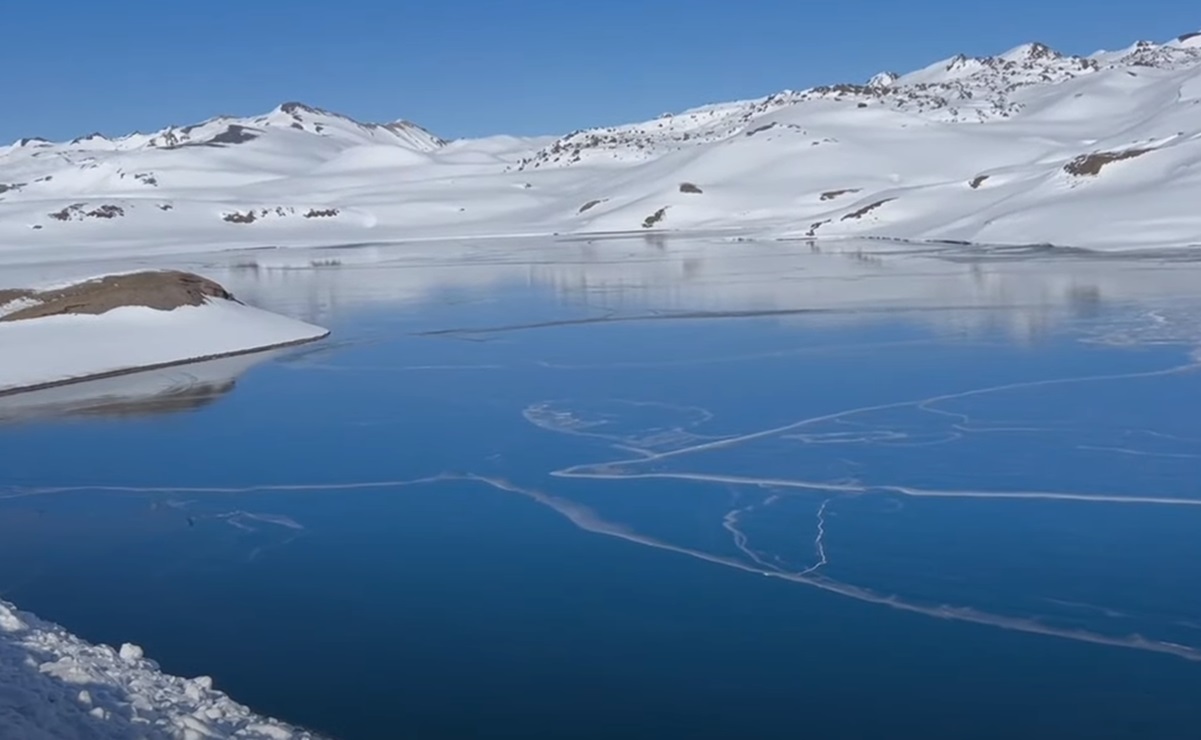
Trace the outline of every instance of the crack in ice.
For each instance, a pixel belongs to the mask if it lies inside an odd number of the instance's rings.
[[[821,504],[817,512],[817,528],[814,543],[815,550],[818,556],[817,562],[813,565],[796,574],[801,577],[807,576],[818,571],[829,563],[825,547],[825,516],[828,505],[831,499],[826,499]]]

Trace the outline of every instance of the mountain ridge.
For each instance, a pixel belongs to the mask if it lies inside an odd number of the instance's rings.
[[[907,73],[881,71],[862,84],[845,82],[822,84],[796,91],[788,89],[760,97],[704,104],[686,109],[678,113],[665,113],[657,118],[669,117],[720,106],[780,98],[786,96],[846,92],[859,89],[880,90],[907,84],[924,84],[917,77],[928,71],[941,68],[945,72],[955,72],[975,65],[986,66],[1000,62],[1012,64],[1033,60],[1066,60],[1086,71],[1095,71],[1103,65],[1114,67],[1127,63],[1142,66],[1160,66],[1182,61],[1177,52],[1185,52],[1182,60],[1189,64],[1201,61],[1201,30],[1182,34],[1164,43],[1141,40],[1120,51],[1100,50],[1086,56],[1065,54],[1037,41],[1023,43],[997,55],[971,56],[963,52]],[[245,127],[247,121],[271,122],[273,116],[292,116],[291,124],[303,125],[302,114],[339,119],[367,129],[415,130],[423,132],[438,146],[449,143],[413,121],[402,118],[387,122],[362,122],[344,114],[298,101],[289,101],[280,104],[267,113],[249,116],[217,115],[196,123],[181,126],[171,124],[151,134],[135,131],[112,138],[96,131],[64,142],[57,142],[38,136],[23,137],[7,147],[0,145],[0,151],[32,144],[74,145],[93,140],[117,142],[148,137],[148,141],[158,141],[169,132],[189,132],[215,122],[227,122]],[[609,126],[580,129],[571,134],[615,127]]]
[[[1166,43],[1137,42],[1124,49],[1078,57],[1032,41],[994,56],[955,56],[907,73],[883,72],[863,83],[824,85],[744,100],[704,105],[641,122],[579,130],[557,137],[497,137],[448,141],[407,120],[374,125],[303,103],[289,102],[254,117],[219,116],[200,123],[110,139],[93,133],[62,144],[28,138],[0,150],[0,255],[58,248],[84,239],[117,247],[204,243],[277,245],[523,234],[732,230],[773,238],[823,239],[865,236],[995,243],[1050,243],[1101,248],[1201,244],[1201,216],[1192,216],[1191,201],[1201,193],[1201,34],[1186,34]]]
[[[223,143],[220,137],[239,138],[236,131],[246,131],[265,126],[288,126],[294,129],[320,134],[333,122],[356,127],[367,133],[381,131],[390,133],[400,141],[417,148],[435,149],[447,142],[411,121],[400,119],[385,123],[361,122],[339,113],[294,101],[282,103],[265,114],[241,117],[228,115],[218,115],[200,122],[181,126],[170,125],[149,134],[136,131],[117,137],[109,137],[97,132],[74,138],[67,142],[53,142],[41,137],[23,137],[7,147],[0,146],[0,157],[8,150],[30,147],[74,147],[82,149],[114,149],[127,151],[142,148],[160,148],[167,149],[188,145],[203,145],[217,139],[216,143]]]

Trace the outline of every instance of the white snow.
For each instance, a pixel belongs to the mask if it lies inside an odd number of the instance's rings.
[[[106,646],[89,644],[60,627],[18,610],[11,604],[0,599],[0,737],[24,740],[121,740],[142,739],[203,740],[207,738],[235,738],[243,740],[307,740],[314,735],[257,714],[214,689],[212,680],[204,676],[190,679],[167,675],[135,645],[123,644],[118,651]]]
[[[1106,249],[1201,245],[1201,212],[1194,207],[1201,180],[1201,35],[1161,43],[1139,42],[1123,50],[1082,57],[1063,54],[1040,44],[1024,44],[996,56],[958,56],[907,74],[881,73],[865,85],[836,85],[700,107],[640,123],[578,131],[558,138],[495,137],[447,142],[410,123],[363,124],[329,111],[289,103],[257,118],[224,118],[123,138],[85,137],[61,144],[27,139],[0,150],[0,263],[179,253],[243,247],[287,247],[491,236],[643,231],[646,218],[666,208],[654,231],[726,230],[823,239],[862,236],[960,240],[996,244],[1048,243]],[[1094,172],[1071,172],[1071,163],[1082,157],[1139,150],[1137,157],[1106,163]],[[703,193],[680,193],[682,182],[696,183]]]
[[[0,392],[110,373],[229,354],[248,352],[320,338],[328,332],[323,328],[224,299],[211,299],[205,304],[164,311],[138,306],[121,307],[98,315],[64,315],[0,323]]]

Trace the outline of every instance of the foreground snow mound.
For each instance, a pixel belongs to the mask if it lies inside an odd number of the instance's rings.
[[[1194,205],[1201,188],[1201,34],[1187,34],[1163,44],[1141,41],[1121,50],[1076,57],[1033,42],[991,57],[959,55],[906,74],[884,72],[861,84],[838,84],[701,107],[639,123],[578,131],[553,139],[496,138],[447,142],[410,123],[362,124],[335,113],[291,102],[253,118],[227,118],[116,139],[95,135],[60,144],[28,138],[0,150],[0,261],[43,260],[58,250],[70,257],[80,248],[145,253],[219,243],[224,247],[309,246],[406,239],[542,234],[732,229],[796,238],[885,237],[1004,244],[1043,243],[1113,249],[1201,244],[1201,213]]]
[[[247,740],[308,740],[316,736],[254,713],[214,688],[208,676],[189,679],[166,675],[134,645],[126,644],[118,650],[105,646],[92,645],[54,625],[17,610],[13,605],[0,599],[0,738],[27,740],[201,740],[212,738],[235,738]]]
[[[219,286],[192,275],[167,271],[112,276],[45,291],[0,291],[0,394],[86,379],[264,350],[317,340],[329,333],[323,328],[241,304]]]

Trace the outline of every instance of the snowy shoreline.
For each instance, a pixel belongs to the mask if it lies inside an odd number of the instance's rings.
[[[18,610],[13,604],[0,599],[0,736],[29,740],[103,740],[132,738],[190,740],[219,737],[243,740],[320,740],[318,735],[257,714],[215,688],[209,677],[183,678],[166,674],[135,645],[125,644],[118,648],[88,643],[55,624]]]
[[[131,366],[112,370],[8,388],[0,387],[0,398],[94,381],[110,379],[140,373],[168,369],[218,360],[227,359],[305,345],[328,336],[327,332],[310,338],[302,338],[274,344],[258,346],[250,348],[206,355],[199,355],[153,364]]]
[[[43,291],[11,290],[0,294],[0,396],[293,346],[318,340],[330,334],[327,329],[239,303],[218,284],[192,274],[169,271],[145,271],[105,276]]]

